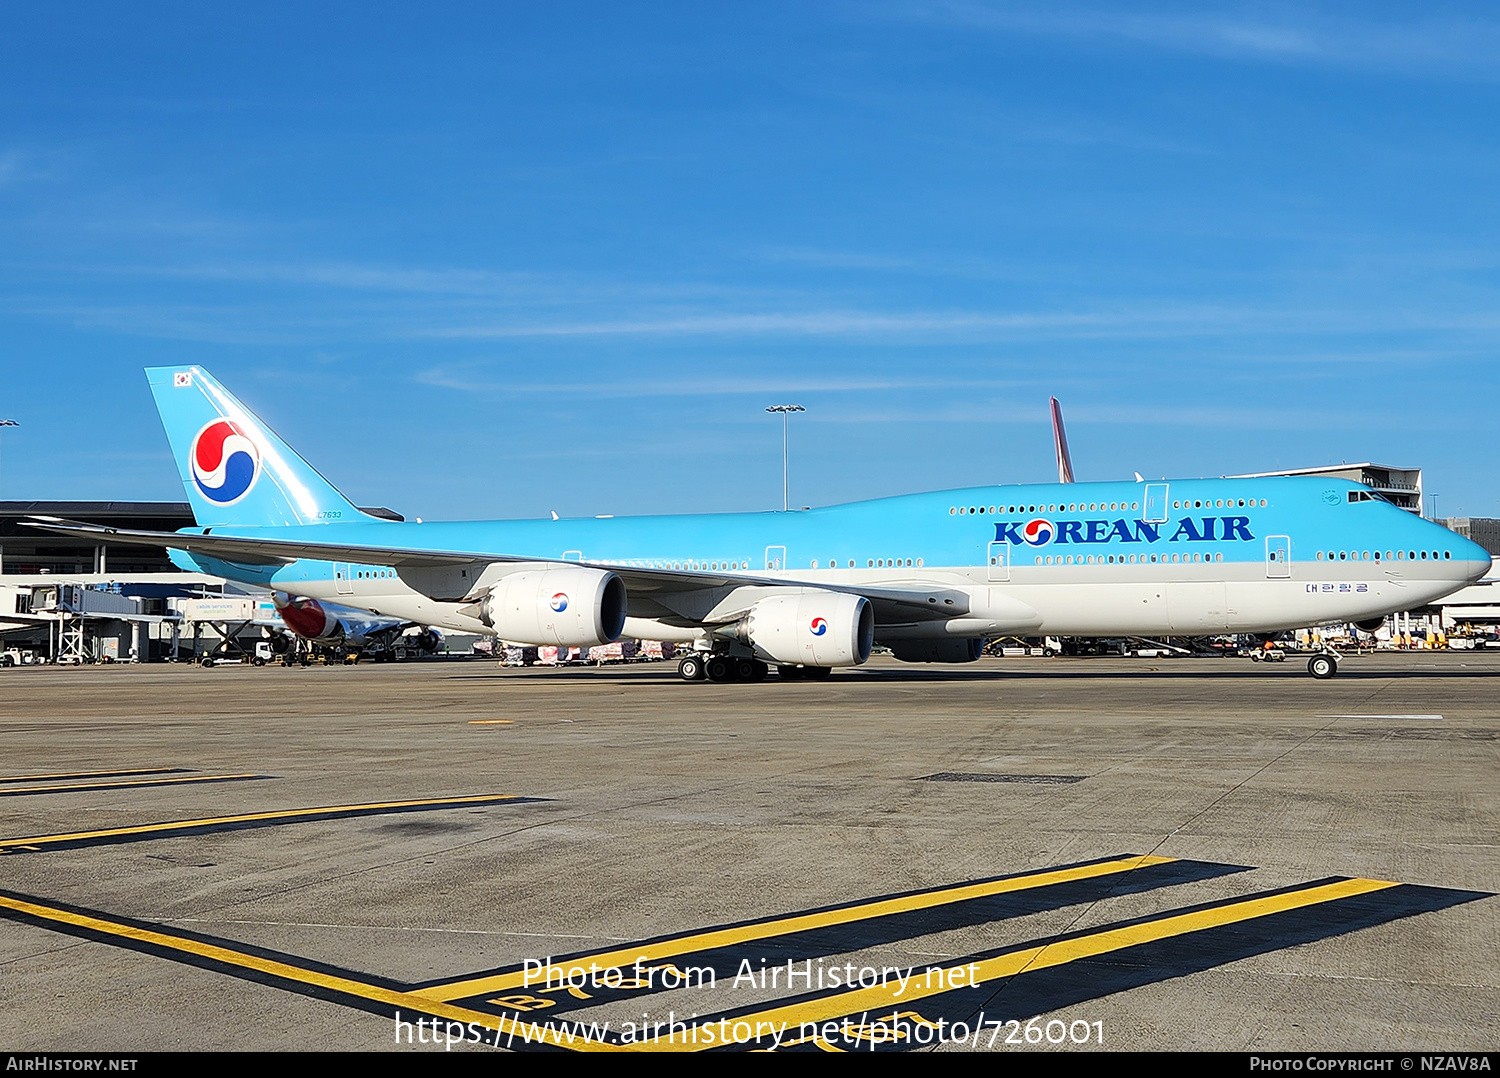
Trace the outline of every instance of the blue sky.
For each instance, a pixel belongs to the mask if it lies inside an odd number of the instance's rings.
[[[956,3],[821,4],[10,5],[0,19],[0,417],[20,421],[0,442],[0,498],[180,499],[181,492],[140,368],[193,361],[209,368],[353,499],[432,519],[779,508],[781,428],[766,404],[802,403],[792,429],[792,501],[808,505],[960,485],[1053,479],[1047,396],[1062,399],[1080,479],[1214,475],[1370,459],[1424,469],[1441,514],[1500,515],[1494,468],[1500,305],[1500,12],[1488,5]]]

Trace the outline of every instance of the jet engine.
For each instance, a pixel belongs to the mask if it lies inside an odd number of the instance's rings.
[[[627,610],[627,596],[623,581],[614,573],[582,566],[520,571],[500,578],[480,605],[479,618],[502,639],[520,644],[590,647],[614,641],[622,632]]]
[[[752,646],[759,657],[781,664],[826,667],[852,666],[864,663],[869,657],[873,643],[874,613],[869,601],[859,596],[810,589],[790,595],[767,598],[755,603],[735,627],[735,635],[741,642]]]
[[[444,637],[439,630],[429,627],[424,627],[414,632],[409,631],[401,637],[401,643],[409,647],[414,647],[427,654],[433,654],[442,646]]]
[[[882,642],[890,647],[895,658],[905,662],[942,663],[961,663],[975,661],[981,657],[985,643],[983,639],[972,638],[968,639],[896,639]]]
[[[1382,616],[1353,623],[1357,628],[1367,633],[1373,633],[1380,629],[1386,622],[1386,617]]]

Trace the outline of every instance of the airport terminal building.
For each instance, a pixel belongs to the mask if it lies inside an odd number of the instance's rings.
[[[116,528],[171,531],[195,525],[190,506],[184,502],[0,501],[0,656],[24,660],[78,662],[159,660],[191,656],[230,637],[251,641],[283,628],[267,593],[217,577],[180,571],[160,547],[101,543],[32,529],[23,522],[41,515]],[[392,521],[403,518],[387,508],[363,510]]]

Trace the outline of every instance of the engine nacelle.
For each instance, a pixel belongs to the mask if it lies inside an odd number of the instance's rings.
[[[626,616],[627,598],[623,581],[615,573],[584,567],[561,567],[552,569],[519,571],[500,578],[480,606],[479,618],[505,641],[540,646],[590,647],[612,642],[620,636]]]
[[[1385,616],[1381,616],[1354,623],[1357,628],[1367,633],[1374,633],[1384,626],[1387,619]]]
[[[791,595],[768,598],[755,603],[736,627],[737,638],[754,648],[758,656],[781,664],[826,667],[854,666],[868,660],[873,643],[874,615],[870,602],[861,596],[813,590]]]
[[[982,638],[964,639],[898,639],[881,642],[888,645],[896,659],[906,662],[939,663],[962,663],[975,661],[981,657],[985,642]]]
[[[295,597],[275,592],[273,598],[278,613],[287,627],[300,637],[326,644],[331,644],[342,640],[345,635],[344,627],[339,618],[315,599]]]

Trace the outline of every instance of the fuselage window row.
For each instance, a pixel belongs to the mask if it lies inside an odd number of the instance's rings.
[[[1064,503],[1012,506],[952,506],[949,510],[949,516],[990,514],[994,515],[1031,514],[1039,512],[1102,512],[1139,511],[1139,502]],[[1268,507],[1267,499],[1229,499],[1178,500],[1173,503],[1173,509],[1185,509],[1251,507]]]
[[[1315,554],[1316,560],[1327,560],[1382,561],[1382,555],[1380,551],[1333,551],[1325,552],[1320,550]],[[1404,551],[1388,551],[1384,552],[1384,560],[1451,560],[1451,551]]]
[[[924,567],[924,558],[896,558],[894,559],[866,559],[866,568]],[[827,564],[828,569],[839,569],[838,559],[830,559]],[[820,568],[820,560],[812,559],[809,568],[816,569]],[[856,568],[856,563],[855,559],[849,559],[846,566],[851,569]]]
[[[1072,555],[1036,556],[1035,565],[1070,565],[1133,564],[1213,562],[1223,562],[1225,556],[1220,552],[1212,553],[1157,555]]]

